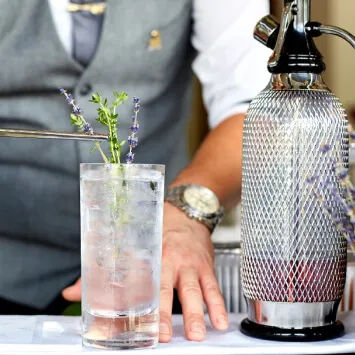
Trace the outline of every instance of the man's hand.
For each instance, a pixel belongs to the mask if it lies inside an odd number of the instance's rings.
[[[187,217],[181,210],[166,202],[164,208],[162,264],[160,300],[160,342],[167,342],[171,340],[172,334],[171,320],[173,296],[173,288],[177,289],[183,312],[185,335],[188,340],[200,341],[204,339],[206,331],[204,319],[203,303],[206,303],[211,322],[216,329],[223,330],[228,327],[228,319],[224,303],[214,272],[214,252],[213,245],[210,239],[210,232],[204,225]]]
[[[62,294],[63,298],[69,301],[74,302],[81,301],[81,278],[79,278],[74,284],[66,288],[62,291]]]
[[[171,319],[173,292],[173,288],[177,289],[183,312],[185,332],[187,339],[199,341],[205,337],[205,327],[203,313],[203,300],[206,304],[211,321],[215,328],[222,330],[228,327],[227,313],[224,304],[214,273],[214,250],[207,227],[200,223],[189,218],[181,211],[169,203],[165,203],[164,213],[161,294],[161,305],[160,342],[170,341],[172,334]],[[176,186],[184,184],[198,184],[210,188],[217,196],[221,204],[227,209],[235,205],[240,200],[242,172],[242,137],[244,114],[237,114],[226,119],[210,132],[204,140],[189,166],[180,172],[173,182],[171,186]]]

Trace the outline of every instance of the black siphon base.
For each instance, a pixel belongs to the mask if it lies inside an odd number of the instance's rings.
[[[329,325],[309,328],[295,329],[294,328],[288,329],[270,326],[262,325],[253,322],[248,319],[244,319],[241,323],[240,329],[243,334],[253,337],[262,339],[271,340],[295,342],[302,342],[326,340],[336,338],[342,336],[344,333],[344,325],[339,321]]]

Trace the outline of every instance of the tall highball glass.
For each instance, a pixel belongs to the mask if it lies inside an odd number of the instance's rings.
[[[100,348],[117,349],[152,347],[157,344],[159,332],[159,298],[164,186],[164,165],[126,164],[80,164],[81,238],[82,278],[82,305],[83,345]]]

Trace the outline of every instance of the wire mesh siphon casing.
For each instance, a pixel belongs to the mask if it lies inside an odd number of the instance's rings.
[[[268,320],[263,319],[257,311],[256,301],[274,302],[286,304],[331,302],[340,300],[343,294],[346,272],[346,240],[340,233],[325,207],[333,209],[333,217],[342,217],[342,213],[330,191],[322,185],[326,181],[338,189],[341,189],[333,168],[335,160],[346,167],[348,163],[348,125],[342,105],[336,97],[326,89],[318,90],[281,90],[267,89],[258,95],[251,104],[244,123],[243,151],[242,224],[242,281],[243,291],[249,306],[249,319],[261,323],[280,326],[314,326],[326,324],[326,320],[309,319],[305,322],[300,318],[295,324],[282,314],[275,314]],[[332,147],[331,153],[325,154],[321,148],[325,143]],[[307,179],[315,175],[319,177],[313,186]],[[276,323],[268,322],[272,317]],[[324,200],[319,199],[320,194]]]

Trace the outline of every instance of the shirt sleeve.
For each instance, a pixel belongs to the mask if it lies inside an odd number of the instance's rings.
[[[267,68],[267,62],[272,52],[253,38],[253,30],[258,20],[269,13],[268,1],[264,0],[193,0],[193,27],[192,44],[199,53],[193,63],[193,69],[202,84],[203,94],[203,99],[209,115],[209,126],[213,128],[226,118],[234,114],[246,112],[250,102],[261,90],[265,88],[270,78]]]

